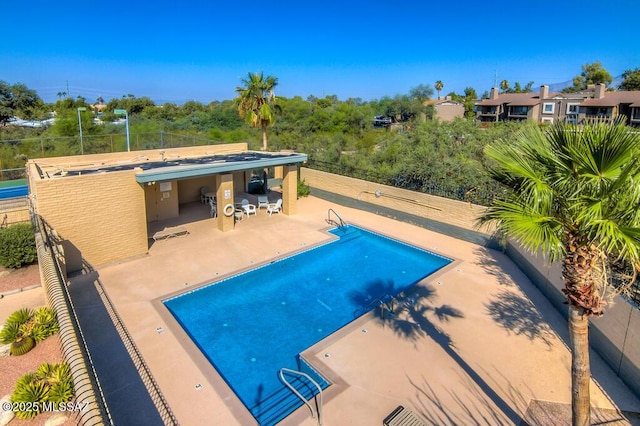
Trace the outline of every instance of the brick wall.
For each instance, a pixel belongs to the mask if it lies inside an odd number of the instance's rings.
[[[81,176],[73,176],[57,179],[31,179],[30,184],[37,208],[37,212],[52,226],[61,237],[69,241],[81,251],[83,257],[94,266],[137,255],[146,253],[148,248],[144,188],[135,181],[135,172],[131,170]]]

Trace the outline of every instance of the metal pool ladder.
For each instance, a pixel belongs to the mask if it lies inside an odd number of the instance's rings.
[[[290,374],[302,376],[314,384],[319,391],[320,399],[320,403],[317,407],[317,425],[322,426],[322,419],[323,397],[323,393],[322,389],[317,382],[313,380],[310,376],[303,372],[286,368],[281,368],[279,374],[282,381],[295,395],[303,401],[306,406],[310,409],[312,418],[316,418],[315,413],[311,405],[308,400],[307,400],[288,382],[284,376],[285,372]]]
[[[328,209],[328,216],[326,220],[327,223],[336,226],[340,228],[344,227],[346,224],[344,221],[332,208]],[[337,220],[332,218],[332,213],[337,219]]]

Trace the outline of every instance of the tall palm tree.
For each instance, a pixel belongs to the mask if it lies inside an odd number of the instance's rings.
[[[569,124],[557,124],[550,128],[528,127],[513,141],[504,141],[487,146],[485,152],[493,162],[488,171],[494,179],[511,189],[508,195],[494,202],[479,220],[479,224],[492,223],[506,236],[514,239],[530,252],[541,253],[552,261],[562,261],[563,292],[566,296],[569,311],[568,316],[572,357],[572,409],[573,425],[588,425],[590,420],[588,317],[592,315],[601,316],[604,308],[618,290],[611,285],[612,266],[624,265],[627,270],[637,271],[640,258],[640,213],[637,208],[640,201],[640,164],[637,160],[640,149],[640,136],[629,131],[621,119],[613,123],[589,123],[580,128]]]
[[[240,117],[244,118],[252,127],[260,127],[262,131],[262,150],[266,151],[268,146],[267,135],[267,127],[275,122],[276,97],[274,93],[274,89],[278,83],[278,79],[273,76],[264,77],[262,72],[258,73],[253,73],[249,72],[247,78],[241,79],[243,87],[237,87],[235,90],[238,95],[235,100]]]
[[[440,98],[440,92],[443,88],[444,87],[444,83],[440,80],[439,80],[435,82],[434,86],[437,92],[438,98],[439,100]]]
[[[502,80],[500,83],[500,87],[503,92],[507,92],[509,90],[510,84],[508,80]]]

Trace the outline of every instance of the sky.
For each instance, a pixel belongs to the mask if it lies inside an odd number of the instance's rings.
[[[583,64],[598,62],[615,77],[627,70],[640,67],[640,54],[636,26],[640,13],[639,0],[479,1],[395,1],[328,0],[321,2],[280,0],[262,1],[136,1],[103,2],[68,0],[61,2],[36,0],[23,3],[14,1],[4,5],[0,33],[0,79],[10,84],[22,83],[35,90],[45,102],[55,102],[61,92],[93,102],[99,97],[108,100],[131,94],[137,97],[148,96],[157,103],[196,101],[203,103],[233,99],[236,89],[248,72],[259,72],[279,78],[275,94],[286,98],[336,95],[339,99],[360,98],[365,101],[406,94],[421,83],[432,87],[438,79],[444,83],[442,94],[473,88],[480,95],[503,80],[524,85],[533,80],[533,87],[564,82],[580,74]]]

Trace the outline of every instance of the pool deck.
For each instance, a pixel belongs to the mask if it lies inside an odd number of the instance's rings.
[[[377,425],[399,405],[412,409],[431,424],[521,424],[523,420],[537,424],[560,424],[550,417],[553,410],[537,411],[528,408],[534,400],[564,409],[571,402],[567,323],[521,271],[502,253],[384,217],[338,205],[313,197],[299,199],[297,215],[266,214],[264,210],[237,223],[234,231],[220,232],[208,216],[209,206],[195,204],[181,214],[181,222],[162,225],[187,227],[189,235],[153,242],[147,256],[97,268],[99,278],[146,361],[180,425],[250,425],[256,422],[172,319],[159,302],[167,296],[196,287],[331,239],[325,219],[331,207],[346,221],[455,259],[452,264],[420,283],[406,299],[398,301],[394,315],[382,319],[378,313],[371,312],[308,350],[305,354],[320,369],[339,379],[324,395],[323,425]],[[592,407],[640,412],[640,402],[596,355],[592,353]],[[303,406],[281,423],[285,425],[316,425]],[[619,418],[609,412],[606,419]],[[636,424],[623,421],[614,424]]]

